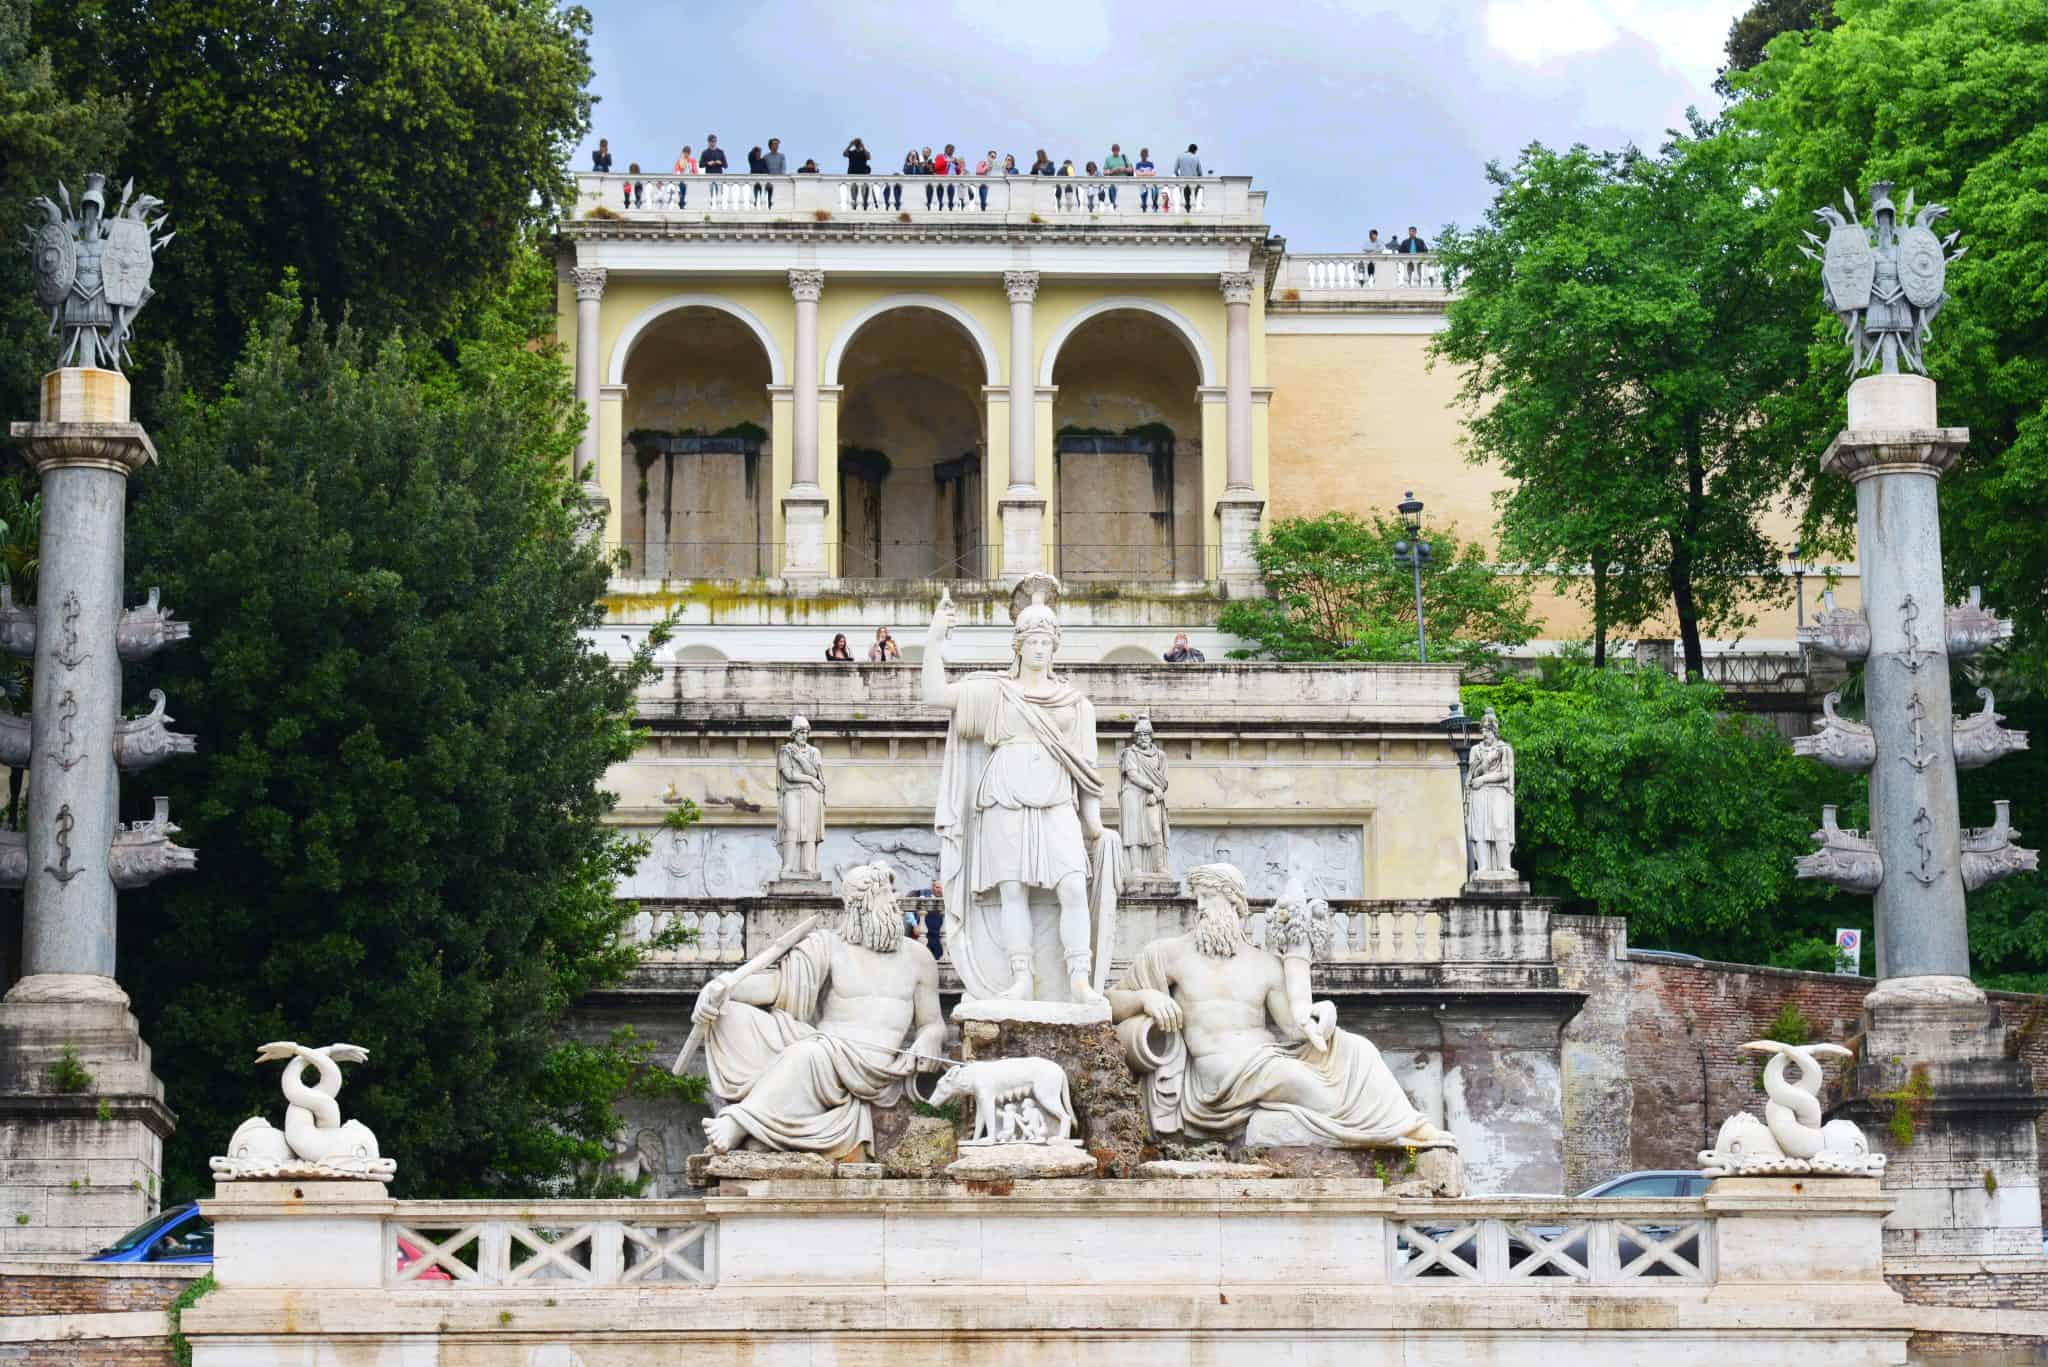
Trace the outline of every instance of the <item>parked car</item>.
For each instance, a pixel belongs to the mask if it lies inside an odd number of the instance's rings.
[[[169,1208],[132,1229],[113,1244],[88,1257],[87,1261],[129,1263],[179,1263],[209,1265],[213,1262],[213,1226],[199,1211],[197,1202],[188,1202]],[[425,1256],[420,1248],[402,1235],[397,1240],[397,1269],[402,1273]],[[419,1281],[451,1281],[451,1274],[439,1266],[429,1266],[413,1279]]]
[[[1693,1197],[1705,1194],[1709,1181],[1702,1172],[1695,1170],[1642,1170],[1613,1177],[1581,1193],[1581,1198],[1639,1198],[1669,1196]]]

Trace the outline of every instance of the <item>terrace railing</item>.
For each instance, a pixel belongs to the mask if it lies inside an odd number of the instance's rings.
[[[586,173],[579,176],[574,218],[677,225],[736,220],[892,222],[1041,223],[1113,221],[1167,227],[1192,223],[1257,225],[1264,222],[1264,192],[1252,190],[1250,177],[1154,178],[855,176],[813,174],[777,176]]]

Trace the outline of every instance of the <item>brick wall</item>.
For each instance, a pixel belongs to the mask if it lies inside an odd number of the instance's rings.
[[[167,1338],[137,1338],[120,1340],[0,1343],[0,1363],[7,1367],[174,1367],[176,1360]]]
[[[1719,963],[1683,963],[1631,958],[1625,1043],[1630,1081],[1629,1126],[1632,1166],[1639,1168],[1693,1168],[1700,1148],[1709,1147],[1721,1122],[1739,1108],[1761,1115],[1763,1096],[1758,1081],[1762,1057],[1739,1050],[1743,1042],[1766,1037],[1781,1009],[1791,1003],[1809,1020],[1813,1040],[1845,1042],[1859,1024],[1863,998],[1875,985],[1871,979]],[[2008,1030],[2008,1046],[2029,1062],[2037,1089],[2048,1093],[2048,1001],[2034,996],[1993,993]],[[2048,1126],[2042,1126],[2043,1149],[2048,1149]]]
[[[2005,1309],[2048,1310],[2048,1272],[2024,1272],[1981,1270],[1963,1274],[1931,1273],[1907,1273],[1887,1276],[1886,1281],[1908,1301],[1917,1304],[1976,1309]]]
[[[76,1314],[165,1309],[190,1283],[206,1273],[205,1267],[98,1265],[76,1267],[31,1263],[0,1263],[0,1317],[57,1314]]]

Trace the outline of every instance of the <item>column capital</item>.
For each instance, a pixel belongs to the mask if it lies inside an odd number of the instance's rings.
[[[819,302],[825,280],[825,272],[819,269],[797,268],[788,271],[788,280],[793,297],[800,302]]]
[[[601,300],[607,280],[607,269],[603,267],[579,266],[572,269],[577,301],[582,302],[595,302]]]
[[[1040,273],[1033,270],[1006,270],[1003,274],[1004,287],[1011,303],[1029,303],[1034,301],[1040,282]]]
[[[1248,305],[1260,277],[1256,272],[1223,272],[1218,277],[1219,287],[1227,305]]]

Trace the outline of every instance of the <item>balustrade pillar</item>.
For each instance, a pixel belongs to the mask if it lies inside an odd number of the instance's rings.
[[[824,282],[823,270],[801,268],[789,270],[788,280],[795,304],[795,343],[792,417],[793,439],[791,487],[783,499],[785,544],[781,573],[787,577],[821,577],[829,571],[825,529],[831,501],[820,483],[820,369],[818,339],[818,306]]]
[[[999,506],[1002,535],[1001,575],[1009,579],[1045,569],[1045,518],[1047,501],[1036,483],[1036,390],[1034,378],[1035,345],[1033,307],[1041,276],[1037,271],[1017,270],[1004,272],[1004,284],[1010,303],[1008,488]]]

